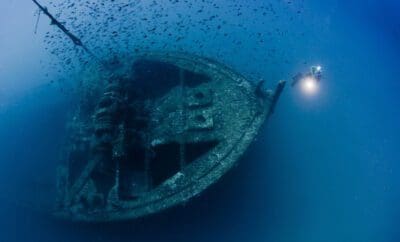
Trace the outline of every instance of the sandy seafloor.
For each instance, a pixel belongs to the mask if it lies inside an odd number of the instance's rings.
[[[136,21],[132,28],[114,39],[133,41],[125,45],[111,42],[114,53],[133,53],[134,48],[160,49],[165,43],[165,49],[191,52],[214,58],[232,67],[252,80],[265,79],[271,88],[280,79],[289,80],[298,72],[305,72],[313,63],[323,66],[324,75],[317,93],[311,97],[306,95],[298,88],[285,88],[275,112],[237,166],[219,182],[188,203],[157,215],[127,223],[95,225],[60,223],[32,210],[34,201],[43,203],[42,209],[53,202],[52,188],[66,121],[71,108],[68,90],[79,78],[79,54],[72,51],[57,55],[50,52],[62,46],[73,50],[70,41],[61,37],[49,43],[45,32],[58,33],[43,15],[39,21],[38,33],[34,34],[36,8],[31,1],[2,0],[0,19],[0,242],[29,241],[47,242],[60,241],[110,241],[233,242],[237,241],[272,242],[400,242],[399,224],[400,214],[400,113],[399,109],[400,73],[400,4],[394,0],[370,1],[312,0],[294,1],[191,1],[191,9],[183,0],[174,5],[169,1],[160,1],[155,5],[148,1],[138,2],[141,10],[126,16],[117,16],[111,26]],[[169,12],[171,21],[181,21],[182,27],[178,30],[156,18],[143,20],[146,15]],[[88,30],[82,31],[84,43],[101,48],[112,37],[94,38]],[[179,41],[176,36],[148,33],[148,38],[143,35],[153,25],[180,33],[184,38]],[[217,15],[217,21],[194,25],[195,20]],[[77,13],[78,20],[85,26],[90,21]],[[73,59],[74,67],[65,65],[65,57]],[[262,6],[268,6],[265,16],[260,9]],[[73,32],[81,26],[69,26]],[[48,7],[55,12],[61,12],[58,8]],[[213,8],[211,2],[216,3],[220,8]],[[59,17],[71,16],[70,12]]]

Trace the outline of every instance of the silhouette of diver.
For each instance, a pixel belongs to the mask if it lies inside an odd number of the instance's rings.
[[[319,66],[312,66],[310,67],[310,71],[307,73],[305,75],[301,73],[297,73],[292,79],[292,81],[291,86],[293,87],[300,81],[308,77],[312,78],[319,82],[322,78],[322,67],[318,65]]]

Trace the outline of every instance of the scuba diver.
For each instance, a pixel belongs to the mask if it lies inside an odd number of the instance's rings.
[[[310,71],[306,74],[305,75],[301,73],[296,74],[292,79],[293,80],[291,84],[292,88],[293,87],[300,81],[306,78],[312,78],[316,80],[318,83],[322,78],[322,67],[318,65],[316,66],[312,66],[310,67]]]

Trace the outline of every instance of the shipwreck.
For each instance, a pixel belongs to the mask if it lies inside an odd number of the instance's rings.
[[[148,52],[137,57],[128,70],[124,69],[122,74],[113,74],[103,80],[92,81],[81,90],[81,100],[74,115],[68,126],[69,138],[62,166],[58,169],[58,195],[55,213],[57,217],[80,221],[110,221],[132,219],[154,213],[185,202],[216,182],[236,163],[255,137],[260,127],[273,110],[285,83],[280,81],[275,90],[264,90],[262,85],[251,82],[230,68],[213,60],[183,53],[156,53]]]
[[[158,212],[176,205],[184,203],[200,193],[218,180],[236,164],[256,135],[261,126],[274,111],[275,106],[285,85],[284,81],[279,82],[274,90],[264,90],[263,82],[256,83],[249,80],[232,69],[214,60],[186,53],[164,52],[145,52],[124,60],[117,59],[107,62],[99,58],[44,7],[35,0],[32,0],[60,31],[76,46],[83,49],[91,58],[102,67],[103,71],[89,69],[81,77],[78,95],[79,101],[67,125],[67,139],[60,166],[57,173],[57,197],[54,212],[55,217],[76,221],[101,222],[133,219]]]

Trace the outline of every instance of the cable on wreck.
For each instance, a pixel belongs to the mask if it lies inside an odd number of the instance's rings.
[[[80,47],[88,54],[99,63],[107,70],[109,69],[104,62],[99,59],[93,52],[88,49],[86,45],[84,45],[82,41],[75,35],[71,32],[60,22],[48,11],[47,7],[42,6],[41,4],[36,1],[38,0],[32,0],[39,8],[39,12],[43,12],[45,15],[49,17],[51,21],[51,25],[54,25],[62,31],[73,43],[75,45]],[[39,21],[38,19],[37,22]]]
[[[37,34],[38,25],[41,13],[41,11],[39,8],[38,12],[37,21],[36,19],[34,34]]]

